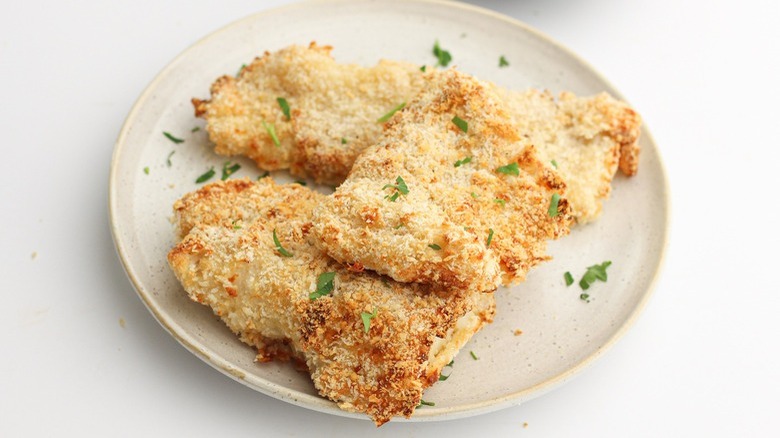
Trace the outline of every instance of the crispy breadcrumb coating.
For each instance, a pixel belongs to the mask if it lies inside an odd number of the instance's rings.
[[[178,222],[181,240],[168,254],[169,264],[191,298],[210,307],[242,341],[257,349],[257,361],[293,357],[305,361],[317,390],[346,410],[367,413],[379,426],[394,416],[410,416],[420,402],[423,389],[436,382],[442,369],[477,330],[492,319],[495,304],[493,294],[447,289],[436,285],[402,284],[353,267],[344,267],[328,257],[313,244],[312,209],[326,197],[298,184],[276,185],[270,177],[260,181],[232,180],[210,184],[176,202],[174,208]],[[327,272],[336,272],[332,293],[313,300],[309,296],[317,287],[318,276]],[[363,312],[374,314],[367,333],[361,316]],[[283,249],[292,257],[284,257],[272,239],[274,230]]]
[[[611,188],[611,182],[618,168],[629,177],[637,173],[639,150],[639,140],[641,120],[637,113],[626,104],[616,100],[605,93],[587,98],[581,98],[567,92],[561,93],[557,101],[550,93],[533,90],[520,92],[496,89],[505,102],[519,131],[537,147],[541,159],[546,163],[552,163],[567,185],[567,197],[572,209],[572,214],[580,224],[591,221],[600,216],[603,201],[608,198]]]
[[[425,87],[424,75],[417,66],[401,62],[383,61],[371,68],[336,63],[330,55],[331,47],[312,44],[308,47],[292,46],[259,58],[242,70],[237,78],[226,76],[219,79],[211,86],[211,100],[193,99],[196,115],[206,119],[208,132],[220,155],[247,155],[263,170],[290,169],[295,176],[310,177],[325,184],[338,185],[345,179],[359,153],[376,142],[382,131],[382,124],[376,120],[402,102],[407,102]],[[578,97],[564,91],[557,102],[550,93],[535,90],[512,91],[496,87],[495,91],[506,103],[519,131],[533,143],[544,163],[556,159],[560,175],[569,187],[568,199],[574,218],[580,223],[592,221],[599,215],[611,188],[610,184],[618,168],[629,177],[637,172],[641,118],[629,106],[603,93],[592,97]],[[277,101],[278,97],[286,98],[291,108],[291,121],[286,119]],[[273,125],[280,144],[275,145],[267,129],[268,123]]]
[[[567,234],[570,217],[567,199],[561,198],[552,215],[548,213],[553,195],[564,195],[565,185],[552,168],[538,160],[534,147],[519,136],[501,102],[488,85],[466,74],[449,70],[431,75],[428,85],[405,109],[394,116],[376,145],[365,150],[356,162],[347,180],[314,210],[314,230],[323,249],[336,260],[346,264],[358,264],[402,282],[434,283],[450,287],[492,291],[499,283],[509,284],[521,281],[529,268],[550,257],[545,253],[546,241]],[[469,124],[466,133],[452,121],[457,117]],[[498,169],[505,166],[512,170],[503,173]]]
[[[244,155],[254,160],[260,168],[266,170],[289,169],[293,175],[312,178],[320,183],[339,184],[350,169],[357,155],[379,136],[383,124],[376,121],[393,108],[408,100],[422,88],[423,80],[419,67],[411,64],[384,60],[369,68],[357,65],[336,63],[330,54],[332,47],[312,44],[308,47],[291,46],[273,53],[266,53],[241,70],[238,78],[223,76],[211,86],[211,100],[192,99],[196,115],[205,119],[210,138],[216,145],[216,152],[223,155]],[[276,98],[285,98],[290,108],[290,121],[284,114]],[[272,123],[280,145],[276,145],[268,131]]]

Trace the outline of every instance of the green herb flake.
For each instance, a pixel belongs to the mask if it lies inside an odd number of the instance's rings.
[[[451,376],[449,375],[440,374],[438,381],[445,381]]]
[[[307,186],[307,182],[302,180],[297,180],[294,182],[302,186]]]
[[[221,181],[227,180],[227,179],[241,168],[240,164],[236,163],[232,164],[229,160],[223,164],[222,170]]]
[[[510,65],[506,58],[502,55],[501,55],[499,59],[499,67],[501,68],[506,67]]]
[[[470,353],[471,357],[475,360],[479,360],[479,359],[473,351],[470,351]]]
[[[347,139],[344,137],[342,137],[341,140],[341,144],[347,144]]]
[[[556,169],[558,169],[558,164],[555,159],[551,160],[551,162],[552,166]]]
[[[456,168],[469,163],[472,161],[473,158],[474,157],[471,156],[458,160],[454,163],[454,167],[456,167]]]
[[[432,248],[432,249],[437,251],[441,250],[441,246],[440,246],[437,244],[429,244],[428,247]]]
[[[148,167],[144,167],[143,172],[147,175],[149,175],[150,171],[149,167],[147,166]]]
[[[270,172],[269,171],[265,171],[264,173],[258,176],[257,180],[260,180],[264,178],[269,176],[270,174]]]
[[[201,175],[196,179],[196,183],[202,183],[207,181],[214,177],[215,173],[216,173],[213,166],[210,169]]]
[[[589,298],[589,294],[585,293],[581,293],[583,294],[580,294],[580,299],[587,302],[590,302]]]
[[[489,233],[486,242],[486,247],[490,247],[494,234],[494,230],[491,228],[489,228]]]
[[[288,121],[291,119],[290,114],[290,107],[288,103],[285,98],[281,97],[277,97],[277,102],[279,105],[283,113]]]
[[[429,402],[421,399],[421,400],[420,404],[415,407],[418,408],[424,406],[435,406],[435,403],[433,402]]]
[[[426,65],[422,65],[420,68],[421,73],[422,72],[426,72],[426,67],[427,67]]]
[[[274,125],[272,123],[268,123],[264,121],[262,121],[262,123],[267,132],[271,138],[274,144],[278,147],[280,146],[280,142],[278,137],[277,136]]]
[[[402,227],[406,225],[403,223],[399,223],[398,225],[393,228],[396,229],[396,230],[401,228]]]
[[[445,67],[451,62],[452,58],[451,54],[447,51],[442,49],[439,44],[439,40],[436,40],[433,49],[433,55],[437,57],[438,61],[438,66]]]
[[[384,190],[389,188],[393,188],[397,191],[391,196],[390,194],[384,197],[392,202],[395,202],[398,198],[400,193],[401,194],[405,195],[409,193],[408,187],[402,177],[398,176],[396,180],[396,185],[387,184],[381,189]]]
[[[444,366],[448,367],[452,367],[454,364],[454,359],[453,359],[446,365]]]
[[[471,197],[475,199],[477,199],[479,195],[478,196],[475,192],[471,192]]]
[[[168,155],[166,159],[166,163],[167,167],[172,167],[172,163],[171,158],[175,153],[175,151],[171,151]]]
[[[453,116],[452,123],[456,125],[459,129],[465,133],[469,132],[468,131],[468,122],[462,119],[457,116]]]
[[[377,310],[378,310],[375,306],[372,313],[364,312],[363,311],[360,315],[363,323],[365,333],[368,333],[370,329],[371,320],[377,316]]]
[[[502,206],[502,207],[505,206],[506,202],[506,200],[498,198],[497,198],[493,200],[493,202]]]
[[[548,215],[551,217],[555,217],[559,215],[558,208],[560,199],[560,195],[556,193],[553,193],[548,210]]]
[[[518,163],[515,162],[496,168],[496,172],[502,173],[508,175],[519,176],[519,168]]]
[[[382,123],[386,122],[397,112],[404,108],[407,102],[403,102],[397,106],[384,115],[378,119],[377,120],[378,123]]]
[[[242,228],[241,225],[239,225],[237,224],[238,220],[233,220],[231,224],[233,229],[234,230],[238,230]]]
[[[281,244],[278,238],[276,233],[276,229],[274,229],[273,232],[273,241],[275,245],[275,248],[277,252],[284,257],[291,257],[294,255],[293,254],[286,250]]]
[[[582,290],[587,290],[594,283],[598,280],[605,282],[607,281],[607,274],[606,269],[611,265],[611,261],[606,261],[601,264],[599,264],[588,267],[585,273],[579,283]]]
[[[564,273],[564,279],[567,287],[572,285],[575,282],[571,273],[567,271],[567,272]]]
[[[317,279],[317,286],[316,290],[309,295],[310,300],[314,300],[326,295],[330,294],[334,289],[334,281],[336,272],[325,272],[327,273],[320,274]]]
[[[168,132],[163,132],[163,135],[171,141],[176,144],[179,144],[184,142],[184,140],[176,137],[171,134]]]
[[[192,128],[190,132],[194,133],[200,131],[201,128],[198,126],[196,126]]]
[[[242,64],[238,71],[237,70],[236,76],[240,76],[243,71],[247,66],[246,64]]]

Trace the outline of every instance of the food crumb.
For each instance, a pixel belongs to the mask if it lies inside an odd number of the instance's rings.
[[[526,422],[523,423],[523,428],[528,428],[528,423]]]
[[[31,254],[31,259],[34,260],[37,258],[38,254],[36,251],[33,251]]]
[[[519,329],[515,329],[513,332],[515,336],[519,336],[522,335],[523,331]]]
[[[124,318],[120,317],[119,320],[119,324],[121,328],[125,328],[126,324]]]

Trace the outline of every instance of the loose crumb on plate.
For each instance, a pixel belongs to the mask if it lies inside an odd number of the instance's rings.
[[[34,260],[36,259],[38,255],[37,251],[33,251],[31,254],[31,259]]]
[[[121,328],[125,328],[126,324],[124,318],[120,317],[119,320],[119,324]]]
[[[529,426],[528,422],[524,422],[523,424],[523,428],[528,428],[528,424]]]
[[[515,329],[513,332],[515,336],[519,336],[522,335],[523,331],[519,329]]]

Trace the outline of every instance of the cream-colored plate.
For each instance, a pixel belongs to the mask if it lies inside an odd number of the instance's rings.
[[[254,352],[243,344],[204,306],[189,301],[167,265],[165,255],[174,243],[171,206],[178,197],[199,187],[194,180],[212,165],[219,171],[226,159],[212,153],[205,131],[190,132],[202,122],[194,118],[190,97],[208,98],[210,84],[222,74],[235,74],[240,67],[265,51],[313,41],[334,46],[336,60],[370,65],[384,58],[434,65],[432,49],[435,39],[453,55],[453,64],[463,71],[514,89],[536,87],[587,95],[607,91],[619,97],[617,91],[582,60],[543,35],[517,21],[486,10],[455,3],[432,1],[344,1],[306,3],[272,10],[240,20],[194,44],[166,67],[152,82],[134,106],[117,140],[110,175],[110,210],[113,235],[120,258],[133,285],[156,319],[185,347],[218,370],[267,395],[311,409],[341,415],[356,416],[339,410],[335,404],[319,396],[308,378],[287,364],[254,364]],[[550,245],[554,260],[532,271],[524,285],[497,291],[497,320],[473,338],[456,359],[450,378],[427,390],[424,397],[437,405],[418,409],[412,419],[425,420],[458,418],[501,408],[533,398],[561,384],[599,356],[627,330],[648,299],[664,253],[668,220],[667,184],[658,151],[646,129],[642,132],[640,172],[635,178],[616,177],[612,198],[606,203],[603,215],[596,223],[575,229],[570,236]],[[582,302],[577,284],[567,288],[562,278],[565,270],[581,276],[587,266],[611,259],[608,283],[597,283],[590,289],[591,303]],[[260,175],[260,171],[248,160],[238,160],[242,167],[235,177]],[[186,140],[176,145],[163,136],[163,130]],[[510,67],[497,67],[501,55],[509,60]],[[290,180],[282,171],[276,179]],[[170,168],[165,160],[173,151]],[[470,358],[472,350],[480,360]]]

